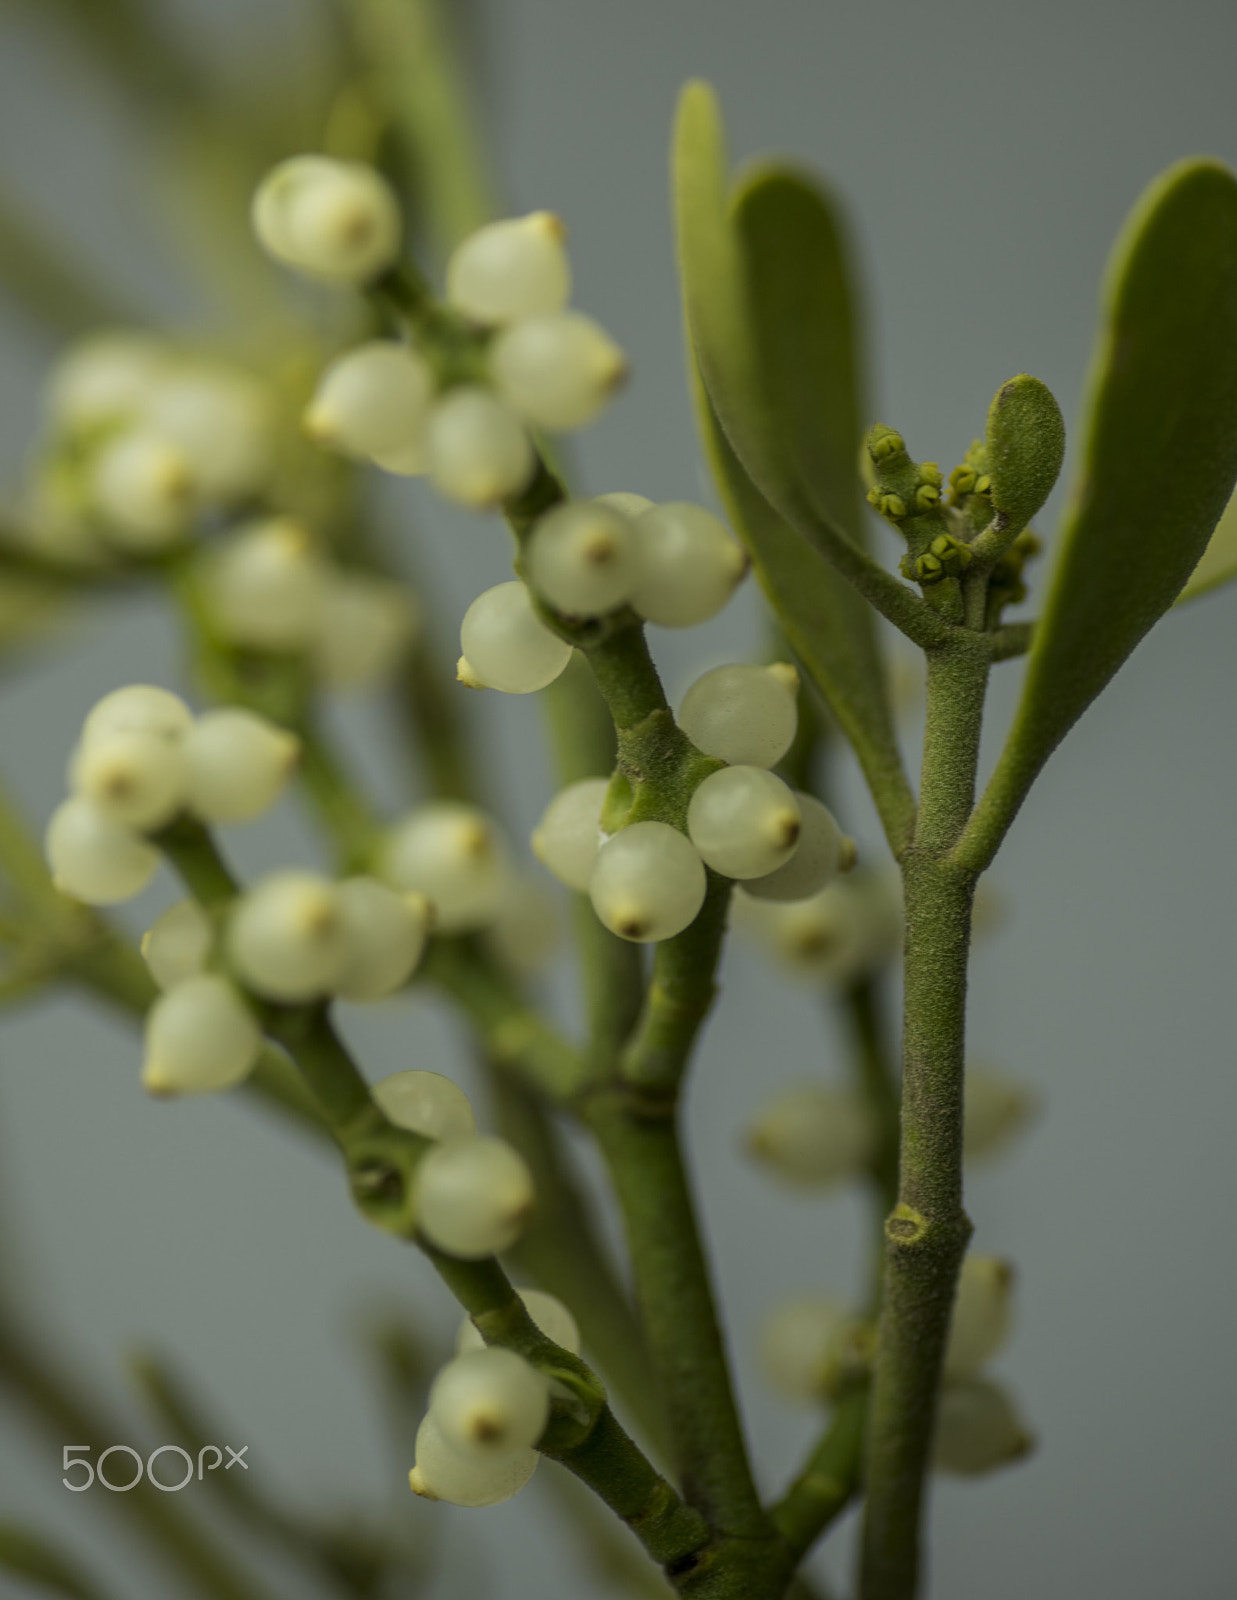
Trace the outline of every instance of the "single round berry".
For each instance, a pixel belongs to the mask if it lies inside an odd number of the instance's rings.
[[[600,920],[614,933],[635,943],[665,940],[683,931],[696,917],[704,900],[708,881],[703,862],[688,838],[674,827],[650,820],[624,827],[604,843],[598,853],[589,884],[590,899]]]
[[[627,376],[627,362],[621,350],[596,321],[576,311],[560,311],[521,318],[497,336],[488,352],[489,367],[497,393],[517,413],[533,426],[554,431],[577,430],[592,421]]]
[[[760,899],[783,902],[802,900],[818,892],[836,877],[846,861],[848,843],[831,812],[823,803],[805,792],[795,792],[803,827],[797,845],[788,860],[780,867],[766,875],[746,880],[743,886],[746,893]]]
[[[614,491],[593,497],[593,503],[616,511],[633,521],[643,513],[653,507],[654,502],[646,497],[632,492]]]
[[[981,1475],[1025,1457],[1035,1444],[1009,1396],[996,1384],[979,1378],[945,1385],[939,1397],[933,1463],[938,1469],[964,1476]]]
[[[145,331],[122,329],[95,334],[73,342],[53,368],[45,389],[46,412],[54,425],[70,429],[85,429],[113,419],[137,416],[150,390],[168,366],[169,354],[166,345]]]
[[[477,385],[462,385],[447,392],[431,408],[424,437],[425,465],[435,486],[446,498],[477,509],[493,507],[518,493],[527,483],[535,467],[535,454],[527,432],[516,413],[488,390]]]
[[[795,972],[812,981],[846,986],[894,958],[901,934],[900,887],[892,876],[859,874],[834,880],[818,893],[800,901],[784,903],[749,898],[742,884],[735,896],[734,919],[769,944],[779,959]]]
[[[262,1045],[262,1032],[237,990],[224,977],[204,973],[182,981],[156,1001],[147,1015],[142,1083],[149,1092],[157,1095],[202,1093],[228,1088],[240,1082],[253,1069]]]
[[[531,838],[533,853],[566,886],[581,893],[587,892],[601,842],[601,814],[609,783],[607,778],[588,778],[570,785],[558,793],[547,807]]]
[[[472,1106],[463,1090],[445,1076],[427,1070],[410,1070],[390,1075],[374,1085],[372,1092],[374,1100],[387,1118],[396,1125],[437,1141],[465,1138],[476,1134],[476,1121]]]
[[[169,742],[178,742],[194,723],[193,713],[184,701],[169,691],[153,685],[135,684],[112,691],[95,704],[83,723],[81,742],[84,749],[96,740],[134,731],[154,734]]]
[[[211,920],[195,900],[186,899],[172,905],[159,916],[141,939],[141,953],[152,976],[161,990],[168,991],[205,970],[213,942],[213,929]]]
[[[536,1203],[533,1180],[525,1161],[513,1147],[499,1138],[480,1135],[442,1141],[421,1158],[416,1170],[416,1212],[418,1229],[431,1244],[448,1254],[464,1259],[479,1260],[509,1248],[519,1237]]]
[[[477,680],[485,686],[509,693],[529,693],[542,689],[559,676],[571,658],[572,646],[552,632],[537,614],[527,587],[519,580],[501,583],[483,592],[468,608],[461,625],[461,645],[466,662]]]
[[[724,876],[741,879],[755,878],[777,869],[790,859],[798,843],[802,827],[800,806],[787,784],[760,766],[731,766],[708,775],[693,792],[689,805],[687,822],[689,838],[707,865]]]
[[[678,713],[678,725],[700,751],[730,764],[772,767],[787,753],[797,728],[797,699],[783,676],[767,667],[739,664],[718,667],[706,673],[689,688]]]
[[[186,765],[188,801],[198,817],[211,822],[236,822],[254,819],[275,804],[299,762],[301,744],[296,736],[244,708],[230,707],[204,712],[184,737],[182,748]]]
[[[481,324],[499,324],[561,309],[568,299],[571,285],[570,269],[564,245],[565,230],[560,220],[550,212],[543,211],[490,223],[470,234],[458,245],[449,260],[446,273],[447,299],[455,308]]]
[[[392,457],[420,446],[437,386],[433,370],[423,356],[409,346],[389,340],[372,340],[344,353],[326,368],[303,419],[303,430],[317,443],[358,458]]]
[[[346,951],[343,964],[332,984],[333,992],[343,999],[360,1002],[380,1000],[404,987],[422,956],[429,933],[429,903],[423,895],[407,892],[402,894],[371,877],[357,876],[338,883],[335,892],[341,910]]]
[[[297,1002],[317,998],[331,991],[347,959],[347,938],[342,906],[335,883],[312,873],[289,871],[270,875],[241,897],[233,908],[228,923],[226,941],[228,955],[239,979],[257,994],[275,1001]]]
[[[151,831],[165,824],[181,809],[187,794],[188,771],[184,755],[184,741],[173,742],[152,731],[137,728],[96,735],[79,743],[71,758],[69,770],[70,786],[112,820],[139,831]]]
[[[194,507],[195,483],[191,466],[184,453],[156,432],[138,426],[103,443],[92,464],[90,478],[93,501],[111,543],[133,554],[157,553],[178,541],[186,533]]]
[[[668,627],[690,627],[705,622],[722,610],[747,571],[748,558],[722,522],[703,507],[682,501],[651,506],[635,519],[638,577],[631,601],[637,611],[649,621]]]
[[[362,163],[341,161],[316,154],[289,158],[268,173],[255,194],[250,217],[259,241],[270,255],[309,276],[339,285],[360,285],[372,280],[393,265],[400,251],[402,224],[395,193],[380,173]]]
[[[409,1474],[409,1483],[414,1493],[426,1498],[466,1507],[480,1507],[498,1504],[510,1498],[526,1485],[536,1468],[540,1458],[537,1450],[527,1447],[486,1461],[463,1455],[448,1444],[432,1416],[426,1416],[419,1427],[416,1439],[416,1464]]]
[[[575,1318],[567,1307],[553,1295],[535,1288],[519,1288],[517,1292],[534,1324],[548,1338],[570,1353],[579,1355],[581,1350],[580,1334]],[[472,1320],[466,1317],[460,1325],[456,1343],[457,1355],[484,1348],[486,1343]]]
[[[206,503],[228,505],[260,493],[274,469],[273,423],[274,413],[270,395],[251,373],[220,363],[196,362],[173,365],[147,391],[141,413],[156,434],[184,455],[198,496]]]
[[[871,1112],[855,1093],[822,1085],[812,1085],[782,1093],[761,1111],[747,1129],[746,1149],[774,1174],[796,1188],[825,1190],[862,1173],[873,1148],[874,1134]]]
[[[945,1357],[944,1374],[946,1382],[974,1377],[1008,1342],[1012,1325],[1012,1305],[1013,1269],[1007,1261],[996,1257],[968,1255],[964,1260],[958,1282]]]
[[[159,864],[159,853],[130,829],[112,819],[87,798],[76,795],[62,803],[50,817],[45,836],[45,849],[55,887],[65,894],[91,905],[117,904],[136,896],[149,883]]]
[[[824,1394],[825,1377],[836,1338],[848,1319],[847,1307],[827,1296],[809,1295],[782,1302],[766,1320],[761,1330],[760,1353],[765,1371],[781,1393],[794,1402],[820,1401]]]
[[[518,1353],[495,1345],[459,1354],[438,1372],[430,1391],[428,1412],[434,1419],[448,1445],[467,1457],[487,1460],[536,1445],[549,1418],[549,1393],[546,1378]]]
[[[447,935],[483,928],[497,916],[509,882],[508,850],[492,818],[479,808],[457,801],[436,801],[418,808],[397,824],[390,835],[383,854],[381,876],[396,888],[421,892],[431,902],[436,930]]]
[[[635,548],[631,521],[615,510],[588,502],[572,502],[555,507],[537,522],[527,547],[525,561],[529,582],[555,608],[570,615],[593,617],[611,611],[628,601],[636,578]]]
[[[967,1161],[983,1162],[999,1156],[1034,1117],[1036,1106],[1033,1094],[1023,1085],[989,1068],[967,1063],[964,1082],[964,1156]]]
[[[281,517],[255,521],[231,538],[205,562],[204,584],[214,623],[229,641],[261,650],[284,651],[302,650],[313,643],[320,627],[330,572],[307,529],[294,519]]]

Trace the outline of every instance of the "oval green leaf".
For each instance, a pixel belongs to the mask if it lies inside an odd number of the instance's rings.
[[[1042,507],[1060,474],[1065,448],[1065,429],[1059,406],[1046,384],[1028,374],[1020,374],[1002,385],[990,405],[986,429],[987,464],[992,486],[991,498],[1002,536],[1012,541]]]
[[[1204,551],[1237,480],[1237,180],[1223,165],[1193,158],[1168,169],[1136,203],[1110,258],[1103,294],[1104,323],[1089,379],[1083,464],[1062,529],[1052,584],[1033,644],[1018,712],[995,773],[958,850],[960,858],[980,867],[990,860],[1033,780],[1052,751],[1182,590]]]
[[[823,194],[799,172],[767,165],[751,169],[730,196],[720,112],[708,86],[691,83],[683,92],[676,131],[675,178],[680,264],[699,428],[724,502],[752,558],[756,575],[802,661],[857,751],[895,849],[903,841],[913,803],[898,749],[871,610],[833,561],[839,550],[878,574],[909,602],[919,602],[861,552],[863,529],[857,468],[860,429],[853,290],[840,229]]]

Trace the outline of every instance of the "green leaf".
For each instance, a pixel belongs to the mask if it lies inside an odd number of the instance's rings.
[[[1237,495],[1233,496],[1219,520],[1203,555],[1176,603],[1180,605],[1237,579]]]
[[[739,463],[714,412],[698,370],[693,368],[693,388],[702,442],[729,517],[751,557],[754,572],[800,662],[813,679],[856,752],[894,850],[899,849],[913,825],[914,801],[902,767],[868,608],[822,556],[771,508]]]
[[[1003,385],[991,403],[987,419],[986,444],[993,510],[1004,524],[1001,535],[1011,541],[1043,506],[1059,475],[1065,451],[1065,429],[1059,406],[1045,384],[1028,374],[1020,374]]]
[[[862,426],[856,304],[851,268],[835,206],[813,179],[789,169],[763,163],[739,176],[728,207],[744,270],[747,314],[761,392],[786,465],[805,491],[857,545],[867,542],[859,488],[859,462]]]
[[[1117,241],[1106,274],[1102,300],[1105,320],[1089,379],[1083,465],[1060,538],[1052,585],[1031,649],[1021,702],[997,770],[957,852],[979,866],[989,861],[1029,787],[1052,751],[1181,591],[1207,545],[1237,479],[1237,179],[1219,163],[1193,158],[1168,169],[1141,197]]]
[[[702,438],[727,509],[753,560],[756,575],[796,651],[857,751],[894,849],[901,848],[913,806],[894,731],[873,617],[864,597],[826,556],[841,547],[892,584],[909,602],[915,598],[865,557],[858,468],[860,428],[852,290],[840,230],[824,195],[798,172],[766,165],[751,169],[729,197],[720,115],[711,90],[693,83],[683,93],[676,132],[675,171],[681,269],[690,347],[689,364]]]
[[[855,397],[842,388],[853,374],[853,335],[838,320],[850,304],[835,224],[823,197],[795,172],[763,166],[746,179],[730,207],[728,168],[719,106],[710,87],[697,81],[684,87],[676,121],[673,164],[680,273],[690,342],[718,421],[749,479],[774,510],[896,625],[921,644],[941,643],[948,631],[918,597],[869,557],[857,541],[858,519],[854,506],[857,442],[848,464],[842,461],[844,445],[813,433],[812,417],[855,434]],[[831,374],[824,395],[814,388],[831,353],[843,352],[851,371]]]

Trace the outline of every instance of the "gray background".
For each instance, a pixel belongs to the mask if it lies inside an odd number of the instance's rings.
[[[1235,1408],[1230,1174],[1237,1101],[1230,1016],[1233,978],[1233,594],[1169,617],[1054,759],[992,874],[1011,911],[1005,928],[976,952],[972,1010],[973,1051],[1040,1087],[1046,1115],[1015,1154],[968,1189],[978,1248],[1010,1254],[1020,1269],[1018,1333],[998,1365],[1042,1440],[1026,1465],[977,1483],[936,1486],[931,1591],[936,1600],[1029,1600],[1047,1593],[1216,1598],[1231,1591]],[[580,304],[598,316],[631,352],[636,382],[581,445],[585,484],[667,498],[706,496],[683,384],[664,153],[674,94],[685,75],[709,76],[721,89],[736,155],[788,151],[826,172],[857,218],[876,377],[873,414],[902,428],[916,453],[956,461],[1002,379],[1029,368],[1053,386],[1072,427],[1092,333],[1097,281],[1114,231],[1147,179],[1192,151],[1237,158],[1232,82],[1237,14],[1226,4],[1042,0],[1038,6],[744,3],[739,0],[492,0],[479,8],[488,33],[487,106],[511,209],[550,206],[569,220]],[[83,1371],[115,1386],[119,1353],[139,1340],[172,1350],[216,1396],[264,1481],[320,1506],[400,1494],[352,1346],[359,1308],[394,1298],[444,1336],[455,1318],[428,1270],[354,1219],[333,1168],[236,1102],[153,1106],[139,1092],[134,1038],[84,1005],[63,1000],[4,1020],[0,1190],[35,1304]],[[742,1164],[734,1149],[741,1120],[780,1082],[841,1071],[816,998],[736,947],[690,1097],[690,1137],[762,1484],[782,1482],[814,1426],[769,1394],[751,1356],[758,1319],[780,1294],[855,1284],[864,1212],[856,1200],[790,1201]],[[125,114],[37,30],[6,18],[0,55],[0,139],[30,198],[162,315],[181,306],[170,257],[136,186]],[[102,688],[138,677],[180,682],[174,631],[154,602],[91,616],[64,653],[38,659],[0,699],[3,766],[35,816],[51,810],[77,720]],[[442,1509],[457,1560],[441,1594],[600,1594],[560,1543],[560,1524],[537,1486],[487,1514]],[[115,1506],[62,1491],[56,1454],[1,1413],[0,1503],[52,1518],[77,1547],[96,1550],[134,1598],[168,1591],[112,1554]],[[503,540],[473,517],[441,512],[415,487],[395,507],[421,514],[447,616],[504,573]],[[204,47],[287,71],[304,32],[293,6],[201,0],[184,8]],[[455,1068],[456,1028],[427,1000],[347,1019],[373,1075],[414,1064]],[[535,703],[506,698],[482,709],[515,827],[525,829],[547,797]],[[0,442],[11,482],[34,429],[33,386],[52,352],[12,320],[2,322]],[[755,597],[746,594],[708,628],[655,642],[671,685],[757,647]],[[313,857],[292,806],[229,842],[244,867]],[[387,796],[397,797],[374,717],[351,710],[346,732]],[[1019,668],[1001,668],[992,702],[988,763],[1010,710]],[[869,814],[855,797],[844,820],[876,852]],[[163,883],[133,910],[136,928],[172,893]],[[824,1556],[824,1571],[844,1572],[846,1535]]]

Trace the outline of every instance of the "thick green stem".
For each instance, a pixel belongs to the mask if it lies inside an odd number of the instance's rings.
[[[914,841],[903,857],[906,923],[901,1141],[898,1204],[886,1223],[886,1261],[867,1449],[867,1494],[860,1583],[860,1600],[912,1600],[918,1586],[921,1515],[942,1362],[958,1274],[972,1228],[962,1206],[962,1105],[967,968],[975,875],[952,865],[949,856],[973,806],[983,700],[990,657],[987,641],[978,638],[929,656],[928,711],[919,815]]]
[[[770,1528],[755,1494],[692,1198],[682,1160],[673,1106],[665,1102],[642,1102],[628,1094],[599,1089],[582,1105],[582,1112],[605,1157],[623,1214],[638,1298],[663,1401],[669,1414],[686,1498],[706,1513],[714,1527],[731,1536],[758,1540],[770,1537]]]

